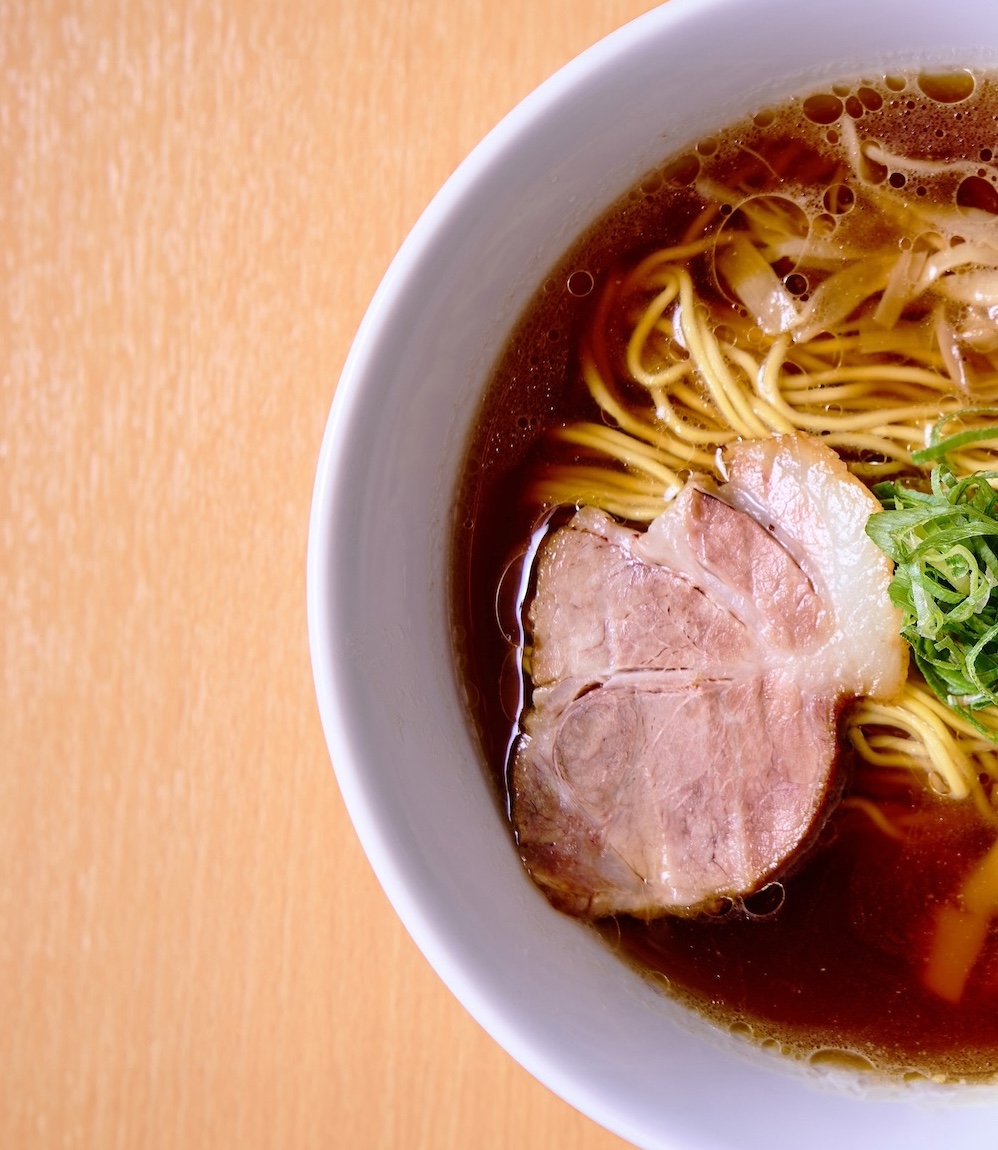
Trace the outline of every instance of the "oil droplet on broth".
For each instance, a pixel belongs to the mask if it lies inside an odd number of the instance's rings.
[[[495,596],[495,618],[500,631],[508,643],[514,644],[519,641],[520,622],[519,615],[526,552],[521,550],[509,561],[499,581]]]
[[[974,92],[976,85],[975,77],[967,70],[955,70],[951,72],[939,73],[920,73],[917,78],[918,87],[924,95],[936,102],[946,104],[958,103],[970,97]]]
[[[844,108],[843,101],[838,97],[829,93],[821,93],[808,97],[803,104],[803,112],[806,118],[814,123],[826,125],[834,123],[841,117]]]
[[[595,285],[593,274],[587,270],[579,270],[572,273],[567,280],[567,290],[573,297],[582,298],[591,293]]]
[[[991,216],[998,216],[998,189],[988,180],[976,175],[966,177],[958,187],[956,195],[956,203],[962,210],[969,211],[983,212]]]
[[[870,1060],[862,1055],[848,1050],[832,1048],[823,1048],[812,1053],[808,1058],[808,1064],[817,1069],[840,1070],[854,1072],[873,1073],[876,1068]]]
[[[873,111],[879,110],[883,104],[883,98],[879,92],[872,88],[865,86],[861,86],[857,91],[857,95],[859,99],[868,110]]]
[[[686,154],[664,165],[661,170],[663,181],[679,186],[690,185],[696,180],[700,173],[701,166],[699,158],[693,154]]]
[[[823,204],[827,211],[835,215],[841,215],[851,210],[855,203],[855,192],[845,183],[836,183],[829,186],[823,196]]]

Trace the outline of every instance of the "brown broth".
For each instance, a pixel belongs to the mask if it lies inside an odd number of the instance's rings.
[[[979,961],[958,1005],[943,1000],[924,987],[919,976],[932,939],[936,909],[951,898],[973,863],[993,840],[993,830],[983,825],[968,804],[956,804],[924,792],[909,791],[890,802],[891,813],[904,832],[901,841],[883,834],[863,811],[843,805],[830,818],[813,853],[797,872],[781,880],[785,898],[776,913],[756,917],[741,907],[720,918],[663,918],[647,925],[623,917],[602,931],[632,963],[665,979],[674,992],[714,1020],[806,1059],[816,1052],[843,1051],[887,1072],[963,1078],[998,1072],[998,953]]]
[[[969,183],[965,169],[924,179],[886,168],[869,174],[897,193],[998,213],[998,86],[992,77],[978,75],[972,96],[955,99],[966,83],[908,76],[837,85],[819,97],[760,112],[646,176],[577,242],[539,288],[499,360],[470,445],[455,520],[453,575],[455,643],[474,723],[499,797],[506,804],[505,764],[517,721],[519,678],[510,632],[516,621],[510,595],[540,511],[524,495],[539,460],[553,449],[545,435],[553,426],[600,415],[579,379],[579,346],[603,290],[647,254],[681,237],[703,206],[690,180],[698,170],[745,192],[774,192],[798,184],[812,222],[821,218],[854,243],[877,244],[868,220],[850,217],[852,190],[834,145],[844,116],[899,156],[980,161]],[[802,1057],[837,1048],[892,1074],[979,1076],[998,1072],[998,938],[995,929],[958,1006],[927,992],[920,980],[937,906],[955,898],[961,880],[995,837],[968,803],[956,804],[901,780],[874,797],[900,828],[901,838],[889,837],[847,799],[866,784],[844,757],[845,802],[831,814],[817,845],[783,882],[783,903],[771,911],[763,898],[720,917],[666,918],[647,924],[623,917],[598,927],[624,957],[713,1020]],[[714,291],[704,259],[699,290]]]

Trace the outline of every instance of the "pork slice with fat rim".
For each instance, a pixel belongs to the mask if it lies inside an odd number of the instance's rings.
[[[532,694],[510,767],[513,819],[519,850],[531,875],[560,909],[590,917],[626,912],[644,917],[695,910],[716,897],[745,895],[777,872],[807,839],[826,800],[837,755],[836,715],[844,699],[866,693],[886,698],[900,690],[907,666],[898,615],[886,596],[891,567],[863,530],[877,502],[828,449],[804,435],[740,444],[728,454],[729,479],[719,487],[693,480],[645,532],[633,531],[594,509],[584,509],[547,539],[536,555],[536,591],[528,613]]]

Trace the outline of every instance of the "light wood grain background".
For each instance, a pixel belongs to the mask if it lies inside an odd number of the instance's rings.
[[[307,651],[303,570],[313,473],[329,403],[354,330],[395,249],[434,192],[477,140],[532,87],[586,46],[651,5],[650,0],[79,0],[0,0],[0,616],[3,638],[0,780],[0,1147],[323,1147],[389,1150],[607,1150],[624,1145],[542,1089],[485,1036],[445,990],[401,928],[369,869],[345,815],[319,727]]]

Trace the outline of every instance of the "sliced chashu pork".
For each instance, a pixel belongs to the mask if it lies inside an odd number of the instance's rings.
[[[624,527],[595,509],[584,509],[546,540],[537,556],[536,589],[528,614],[533,692],[511,767],[514,825],[521,854],[531,874],[560,909],[593,917],[622,912],[646,917],[696,909],[715,897],[746,895],[779,870],[808,836],[826,798],[837,754],[836,715],[844,699],[864,695],[887,698],[901,690],[908,664],[898,614],[888,601],[889,562],[865,534],[866,521],[879,504],[833,453],[806,435],[740,443],[727,453],[728,482],[692,481],[643,534]]]

